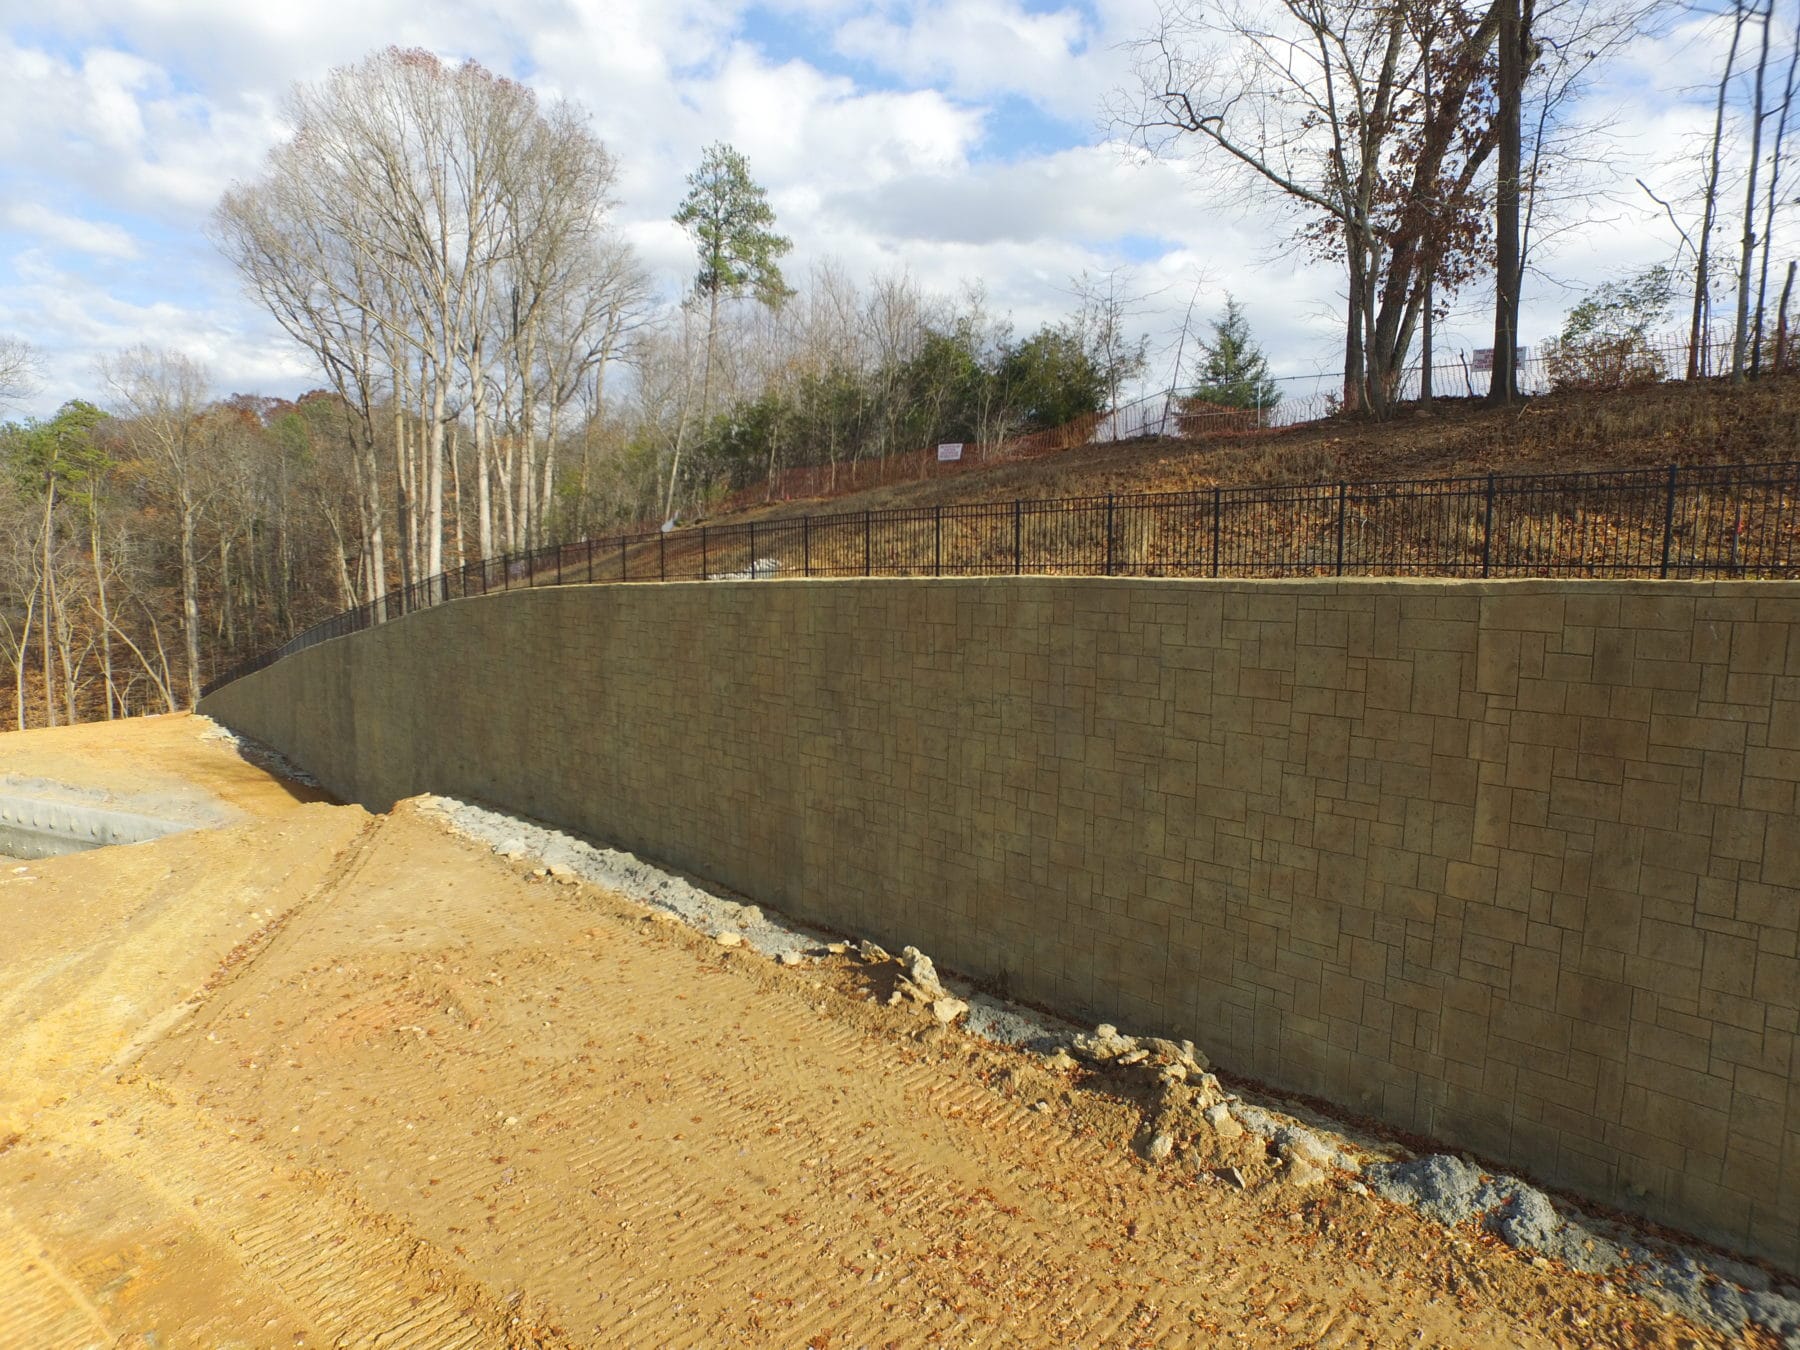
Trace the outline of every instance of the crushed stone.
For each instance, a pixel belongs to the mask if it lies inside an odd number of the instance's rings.
[[[1296,1157],[1314,1165],[1354,1174],[1362,1170],[1361,1162],[1341,1146],[1343,1141],[1330,1139],[1281,1115],[1247,1103],[1236,1102],[1230,1112],[1242,1127],[1275,1145],[1284,1157]]]
[[[240,734],[202,714],[195,714],[195,720],[205,725],[200,737],[204,741],[225,743],[230,746],[247,762],[276,776],[313,788],[323,788],[318,779],[293,763],[273,748],[261,742]]]

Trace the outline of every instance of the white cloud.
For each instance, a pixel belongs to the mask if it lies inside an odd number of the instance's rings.
[[[1109,148],[1082,145],[1105,92],[1125,79],[1124,43],[1153,24],[1157,0],[765,0],[323,0],[308,6],[248,5],[239,0],[65,0],[55,9],[53,46],[0,32],[0,183],[9,256],[0,256],[0,331],[17,331],[50,350],[55,378],[46,399],[90,390],[93,356],[137,340],[170,342],[214,364],[222,388],[296,392],[317,379],[248,301],[201,235],[210,208],[230,180],[251,175],[283,131],[278,109],[286,89],[389,43],[421,45],[452,59],[471,58],[584,106],[620,161],[618,222],[672,296],[692,271],[691,244],[669,219],[703,146],[723,138],[746,152],[794,243],[793,274],[829,257],[857,277],[906,266],[924,284],[947,294],[974,280],[1025,329],[1067,312],[1069,275],[1135,257],[1153,311],[1143,323],[1160,336],[1177,324],[1201,275],[1200,314],[1214,313],[1228,288],[1248,304],[1256,333],[1283,369],[1332,368],[1340,336],[1341,278],[1291,247],[1293,217],[1271,198],[1222,204],[1176,164],[1133,164]],[[1718,26],[1686,21],[1638,42],[1607,71],[1590,104],[1617,113],[1620,143],[1572,173],[1549,271],[1578,288],[1669,255],[1675,236],[1629,179],[1654,172],[1659,191],[1681,186],[1669,158],[1708,128],[1704,81],[1722,42]],[[1488,296],[1471,290],[1439,340],[1486,346]],[[1535,282],[1526,299],[1526,338],[1552,332],[1571,293]],[[749,37],[770,11],[799,36],[778,53],[760,49]]]
[[[116,224],[96,222],[57,212],[36,202],[19,202],[0,210],[0,223],[21,233],[32,236],[60,249],[99,257],[130,259],[139,256],[138,245],[130,233]]]
[[[1074,68],[1090,34],[1088,21],[1073,7],[1046,13],[1028,11],[1013,0],[937,0],[909,12],[903,19],[886,13],[864,15],[845,22],[836,33],[837,50],[917,82],[945,86],[963,96],[980,96],[999,92],[1020,93],[1042,101],[1059,101],[1077,75]]]

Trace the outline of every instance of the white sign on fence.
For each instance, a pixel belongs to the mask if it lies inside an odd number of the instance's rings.
[[[945,443],[937,445],[937,458],[939,462],[951,462],[960,460],[964,449],[963,443]]]
[[[1473,349],[1471,368],[1472,373],[1491,373],[1493,369],[1494,348]],[[1515,347],[1515,368],[1526,361],[1527,347]]]

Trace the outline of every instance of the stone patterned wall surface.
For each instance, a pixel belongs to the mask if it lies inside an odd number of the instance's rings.
[[[1198,1041],[1225,1069],[1325,1098],[1800,1271],[1800,596],[1794,583],[1217,582],[1011,577],[930,581],[730,582],[558,589],[458,602],[301,653],[212,695],[204,710],[284,751],[339,793],[375,807],[426,790],[477,798],[642,852],[822,925],[925,949],[946,966],[998,981],[1028,1000]]]

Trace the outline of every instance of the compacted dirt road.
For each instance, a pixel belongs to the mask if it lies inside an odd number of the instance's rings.
[[[230,805],[243,823],[0,871],[0,1346],[660,1346],[1701,1345],[1710,1337],[1631,1296],[1331,1184],[1302,1191],[1270,1181],[1242,1192],[1205,1174],[1142,1163],[1127,1146],[1139,1116],[1131,1101],[872,998],[856,962],[828,956],[792,969],[718,944],[589,885],[557,884],[450,833],[436,816],[404,803],[387,817],[315,800],[246,764],[193,718],[0,736],[0,770],[96,786],[177,779]]]

